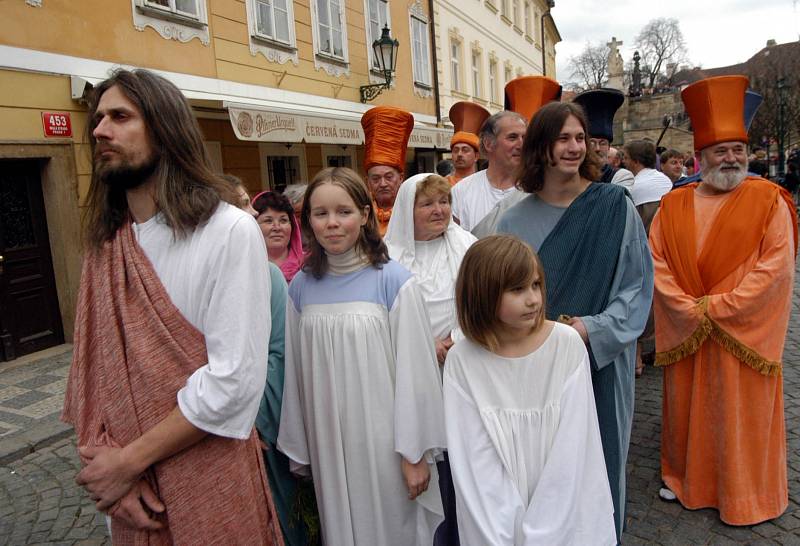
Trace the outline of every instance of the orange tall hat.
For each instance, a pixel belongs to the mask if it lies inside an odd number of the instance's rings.
[[[405,170],[405,163],[408,141],[414,125],[414,119],[412,114],[402,109],[386,106],[377,106],[364,113],[361,119],[361,123],[365,136],[365,171],[376,165],[382,165],[394,167],[401,172]]]
[[[479,150],[479,140],[478,133],[485,120],[490,116],[490,112],[478,104],[466,101],[461,101],[454,104],[449,111],[449,118],[454,127],[455,133],[450,142],[450,148],[459,143],[464,143],[473,147],[476,151]]]
[[[530,121],[537,111],[548,102],[560,100],[562,88],[558,82],[550,78],[542,76],[521,76],[508,82],[505,87],[505,108],[518,113]]]
[[[737,75],[713,77],[699,81],[686,87],[681,94],[686,110],[691,120],[694,134],[694,149],[700,150],[722,142],[748,142],[747,132],[744,122],[744,113],[745,95],[749,81],[747,77]]]

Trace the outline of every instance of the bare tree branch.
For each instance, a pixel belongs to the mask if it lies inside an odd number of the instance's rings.
[[[641,70],[647,81],[646,86],[652,89],[660,79],[669,82],[679,66],[687,61],[687,51],[684,39],[677,19],[671,18],[658,18],[652,20],[644,27],[636,38],[635,45],[641,56]]]
[[[602,43],[593,44],[588,41],[583,51],[579,54],[570,58],[568,62],[571,72],[570,77],[576,80],[575,87],[585,89],[592,89],[602,87],[604,83],[608,80],[608,62],[609,50],[608,46]]]

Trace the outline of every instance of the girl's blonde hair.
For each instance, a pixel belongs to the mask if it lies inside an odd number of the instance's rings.
[[[542,306],[534,327],[538,329],[545,320],[546,298],[546,288],[542,263],[530,246],[516,237],[508,235],[493,235],[482,239],[472,245],[466,253],[461,263],[455,289],[457,317],[461,329],[467,339],[491,351],[498,349],[498,331],[502,326],[497,315],[504,291],[528,285],[538,274],[542,293]]]

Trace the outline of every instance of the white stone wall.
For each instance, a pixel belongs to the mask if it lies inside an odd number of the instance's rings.
[[[449,109],[456,101],[471,100],[482,105],[493,113],[503,108],[503,90],[509,74],[511,79],[521,75],[542,75],[542,60],[541,17],[546,9],[546,0],[434,0],[434,11],[441,117],[446,123]],[[455,42],[460,50],[458,88],[454,87],[451,46]],[[473,51],[479,56],[479,88],[476,92],[473,80],[472,59]],[[496,75],[493,96],[490,89],[490,62],[496,63]],[[554,44],[547,42],[546,49],[549,58],[555,55]],[[526,26],[524,9],[529,4],[529,22]]]

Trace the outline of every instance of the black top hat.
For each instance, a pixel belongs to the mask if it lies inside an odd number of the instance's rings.
[[[615,113],[624,102],[624,95],[620,90],[605,88],[585,91],[574,97],[573,102],[580,104],[584,109],[587,115],[589,136],[595,138],[603,138],[609,141],[613,141],[613,121]]]
[[[752,90],[748,89],[745,96],[744,115],[745,126],[748,131],[754,119],[756,113],[764,100],[762,95]]]

